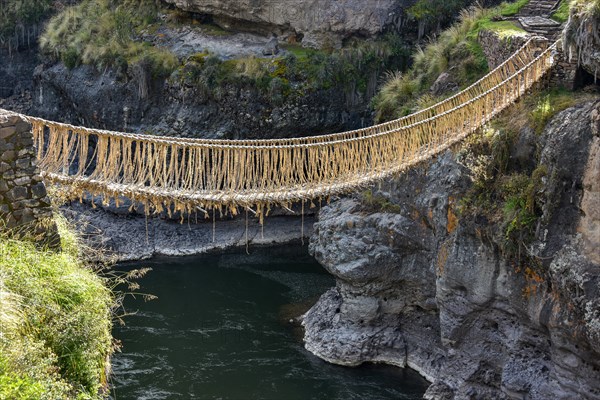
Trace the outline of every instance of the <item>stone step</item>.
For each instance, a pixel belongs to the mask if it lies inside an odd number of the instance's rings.
[[[518,19],[522,26],[527,30],[527,28],[541,28],[550,29],[554,28],[559,29],[562,25],[558,22],[548,18],[537,16],[531,16],[529,17],[519,17]]]
[[[519,13],[519,16],[532,16],[536,15],[545,16],[549,16],[552,12],[559,4],[560,0],[531,0],[527,5],[523,7]]]

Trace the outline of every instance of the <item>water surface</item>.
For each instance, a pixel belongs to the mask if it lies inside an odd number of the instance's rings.
[[[413,371],[384,366],[349,368],[327,364],[306,351],[288,320],[293,315],[303,312],[303,308],[334,284],[334,280],[306,253],[306,249],[299,247],[288,248],[251,249],[253,255],[234,254],[157,259],[137,265],[153,267],[153,271],[141,280],[141,291],[159,296],[157,300],[145,302],[139,297],[126,299],[126,308],[137,313],[126,318],[127,326],[115,328],[114,336],[123,343],[123,350],[113,358],[113,397],[118,400],[141,399],[272,399],[276,400],[311,399],[420,399],[427,386],[426,382]]]

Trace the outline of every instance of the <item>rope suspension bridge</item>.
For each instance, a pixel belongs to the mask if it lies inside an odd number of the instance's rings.
[[[178,138],[107,131],[54,122],[35,117],[19,115],[32,124],[39,166],[46,181],[68,187],[71,198],[83,198],[87,192],[120,203],[124,197],[144,206],[146,211],[191,213],[212,210],[228,211],[235,215],[239,209],[250,211],[262,220],[272,206],[288,207],[292,203],[309,201],[350,192],[403,171],[444,151],[480,128],[526,93],[553,66],[555,45],[542,38],[536,37],[531,39],[502,64],[465,90],[439,103],[408,116],[362,129],[326,135],[285,139],[245,140],[222,140]]]

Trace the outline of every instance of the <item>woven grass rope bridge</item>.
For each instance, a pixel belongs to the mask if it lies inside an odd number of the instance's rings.
[[[107,131],[76,126],[20,115],[32,124],[39,164],[45,181],[68,188],[72,199],[81,198],[87,193],[103,196],[106,202],[113,198],[118,203],[124,197],[144,206],[147,212],[180,212],[185,214],[215,210],[237,213],[239,209],[250,211],[262,220],[272,206],[289,207],[290,204],[347,193],[407,169],[444,151],[477,130],[526,93],[553,65],[556,46],[541,38],[532,38],[506,61],[477,82],[459,93],[433,106],[400,119],[358,130],[319,136],[284,139],[250,140],[219,140],[178,138]]]

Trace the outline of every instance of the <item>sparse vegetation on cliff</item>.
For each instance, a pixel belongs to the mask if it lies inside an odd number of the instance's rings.
[[[352,96],[356,94],[373,96],[379,74],[386,69],[403,68],[408,55],[402,42],[397,36],[390,35],[375,41],[355,41],[338,50],[320,51],[292,45],[281,46],[288,51],[277,57],[247,57],[225,60],[207,52],[199,53],[180,60],[167,49],[143,40],[142,35],[155,31],[162,24],[176,24],[182,17],[173,16],[174,11],[165,9],[153,0],[130,0],[122,2],[107,0],[86,0],[66,9],[51,20],[40,42],[44,51],[60,60],[70,69],[82,64],[95,65],[99,70],[114,68],[126,73],[141,68],[145,71],[150,69],[154,76],[170,77],[174,80],[196,88],[202,93],[216,96],[222,86],[228,84],[242,85],[247,84],[257,88],[277,104],[291,94],[301,96],[310,91],[341,87]]]
[[[62,252],[56,253],[36,248],[34,244],[24,240],[13,239],[4,234],[0,235],[0,399],[91,399],[102,398],[101,393],[107,383],[108,361],[113,346],[111,332],[111,308],[114,303],[114,296],[97,275],[82,264],[79,257],[80,246],[74,235],[66,227],[66,221],[58,219],[62,241]]]
[[[535,94],[512,106],[499,118],[495,120],[484,134],[475,136],[471,141],[458,155],[459,160],[470,170],[473,184],[466,196],[461,200],[459,208],[461,218],[484,218],[497,236],[497,241],[506,257],[520,262],[527,259],[526,248],[533,238],[538,220],[542,213],[543,198],[541,190],[544,180],[549,179],[547,167],[539,163],[538,149],[533,149],[534,155],[533,159],[520,159],[515,154],[517,146],[535,146],[535,137],[541,133],[553,117],[559,112],[583,101],[590,99],[590,95],[583,93],[574,93],[556,89],[550,89]],[[529,132],[535,135],[527,139],[521,137]],[[523,140],[532,142],[524,145]]]
[[[4,44],[9,38],[19,31],[18,28],[26,25],[38,23],[44,18],[51,9],[53,1],[49,0],[11,0],[0,2],[0,45]]]
[[[430,88],[442,73],[448,72],[455,90],[464,88],[485,74],[488,70],[487,60],[477,40],[480,30],[493,30],[502,34],[521,34],[523,30],[510,21],[495,21],[494,17],[512,15],[527,3],[527,0],[511,3],[507,3],[495,8],[490,9],[474,6],[462,11],[458,22],[447,30],[443,31],[437,39],[428,44],[425,48],[417,50],[413,57],[414,62],[412,67],[404,73],[398,72],[390,73],[373,102],[377,121],[382,122],[403,116],[434,103],[448,93],[438,94],[430,92]]]
[[[553,13],[551,17],[556,21],[562,23],[566,22],[568,19],[571,0],[562,0],[559,6],[555,12]]]
[[[101,69],[111,67],[126,69],[134,64],[148,63],[155,75],[168,75],[178,66],[178,60],[172,53],[136,39],[140,31],[156,20],[158,15],[158,4],[153,0],[130,0],[119,2],[108,0],[85,0],[78,4],[67,8],[63,12],[52,18],[40,40],[42,50],[57,57],[64,62],[67,67],[72,68],[80,64],[92,64]]]
[[[178,79],[189,86],[195,87],[205,93],[212,94],[219,91],[223,85],[232,84],[257,88],[277,105],[289,96],[303,96],[309,92],[340,87],[347,91],[350,97],[357,93],[368,96],[374,94],[379,74],[386,68],[392,66],[399,67],[406,59],[405,47],[397,37],[390,35],[378,41],[351,44],[342,49],[329,52],[312,50],[299,50],[295,47],[293,52],[280,57],[270,58],[245,57],[223,61],[208,53],[195,54],[187,59],[171,79]]]

